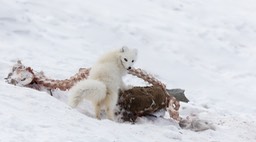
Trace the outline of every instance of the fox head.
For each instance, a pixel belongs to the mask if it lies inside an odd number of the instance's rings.
[[[137,59],[137,49],[131,49],[125,46],[121,48],[119,52],[120,52],[120,57],[121,65],[127,70],[131,69],[131,68]]]

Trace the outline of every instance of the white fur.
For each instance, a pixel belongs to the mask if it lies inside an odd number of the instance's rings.
[[[88,80],[84,80],[79,82],[73,86],[70,90],[69,104],[71,107],[75,107],[84,99],[88,99],[92,101],[95,107],[95,113],[98,120],[100,116],[100,110],[102,106],[106,106],[108,119],[113,120],[114,116],[114,109],[117,103],[118,99],[118,93],[119,89],[125,90],[125,86],[122,80],[122,76],[126,74],[128,69],[130,69],[136,60],[137,56],[137,49],[130,49],[126,47],[122,47],[121,49],[110,52],[102,56],[92,68],[89,75]]]

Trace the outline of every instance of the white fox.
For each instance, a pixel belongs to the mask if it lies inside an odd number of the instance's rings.
[[[70,90],[70,94],[68,102],[71,107],[76,107],[83,99],[87,99],[92,101],[95,107],[95,112],[96,118],[100,119],[100,111],[103,106],[106,106],[107,118],[113,121],[114,117],[114,110],[118,100],[118,95],[119,89],[125,90],[126,88],[123,82],[122,78],[132,66],[135,62],[137,58],[137,49],[130,49],[126,47],[122,47],[121,49],[110,52],[102,56],[91,69],[87,80],[83,80],[75,84]]]

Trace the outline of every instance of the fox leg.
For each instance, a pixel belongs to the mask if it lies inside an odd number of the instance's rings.
[[[108,92],[107,95],[105,102],[106,106],[107,118],[111,120],[114,120],[115,113],[115,109],[118,99],[118,95],[117,91],[113,91],[115,92]]]
[[[102,102],[99,102],[95,103],[95,114],[96,118],[100,120],[100,115],[101,109],[102,107],[100,106],[102,106],[101,103]]]

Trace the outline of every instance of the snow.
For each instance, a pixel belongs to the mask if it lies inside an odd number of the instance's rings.
[[[78,142],[82,141],[99,142],[103,141],[116,142],[136,141],[140,142],[169,141],[182,141],[191,142],[200,141],[213,142],[256,141],[256,124],[255,120],[256,112],[255,102],[256,66],[254,65],[256,61],[256,21],[255,17],[256,7],[256,2],[252,0],[214,0],[210,1],[196,0],[131,0],[127,1],[113,0],[96,0],[92,1],[86,0],[17,0],[13,1],[7,0],[0,0],[0,7],[0,125],[0,141],[7,142],[38,142],[42,141],[69,142]],[[191,101],[187,104],[182,103],[180,113],[183,118],[194,114],[200,118],[213,123],[216,129],[197,132],[180,128],[171,120],[165,119],[153,121],[142,118],[137,124],[113,122],[106,119],[100,121],[85,115],[67,105],[65,101],[66,92],[57,91],[56,97],[50,97],[47,93],[11,85],[5,83],[4,79],[8,74],[13,64],[19,59],[26,65],[37,71],[44,71],[49,78],[65,79],[76,73],[80,67],[90,67],[100,55],[109,50],[124,45],[138,49],[139,57],[135,66],[143,69],[155,75],[166,84],[168,88],[181,88],[186,90],[186,95]],[[125,79],[127,83],[134,85],[147,85],[141,80],[128,75]]]

